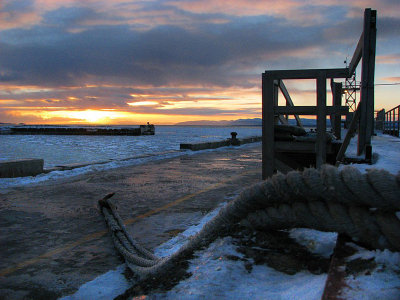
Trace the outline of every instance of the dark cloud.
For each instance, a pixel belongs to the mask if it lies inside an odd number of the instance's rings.
[[[202,110],[189,108],[159,109],[169,101],[195,101],[193,86],[199,87],[197,92],[212,99],[218,92],[233,88],[259,88],[261,72],[267,69],[280,69],[334,67],[342,67],[346,55],[352,55],[362,30],[362,11],[349,18],[348,7],[332,6],[305,5],[299,8],[295,21],[288,16],[266,14],[241,16],[240,14],[230,15],[224,12],[206,13],[185,10],[167,2],[153,1],[143,1],[135,4],[126,2],[110,6],[110,11],[101,6],[80,4],[48,10],[29,26],[15,27],[0,32],[0,83],[21,86],[27,85],[48,88],[47,90],[19,93],[1,93],[3,99],[16,100],[30,99],[23,106],[41,107],[39,106],[65,107],[73,109],[108,108],[145,113],[180,114],[184,115],[197,114],[235,114],[239,110],[209,108],[206,102]],[[379,15],[378,9],[378,41],[393,41],[399,36],[400,18]],[[32,1],[8,1],[2,10],[16,13],[31,12],[33,8]],[[156,101],[160,104],[151,107],[128,106],[127,102],[143,101]],[[131,94],[148,95],[143,98],[133,98]],[[381,55],[391,53],[381,51],[378,45],[378,51]],[[258,113],[250,109],[241,113]]]
[[[194,115],[200,116],[223,115],[237,115],[239,112],[243,114],[255,114],[259,115],[260,111],[255,109],[237,110],[239,109],[220,109],[209,107],[205,106],[200,109],[198,108],[175,108],[161,109],[149,107],[139,107],[129,110],[130,112],[150,114],[176,115],[188,115],[186,116]]]
[[[91,18],[96,12],[87,8],[61,8],[46,15],[44,24],[58,24],[53,28],[42,24],[29,29],[15,29],[5,34],[6,38],[0,45],[2,52],[0,58],[0,67],[7,72],[17,73],[18,83],[50,86],[71,85],[89,83],[93,81],[130,83],[134,84],[167,85],[175,83],[208,84],[222,86],[227,86],[241,84],[234,78],[240,73],[242,68],[256,67],[268,59],[277,58],[287,53],[307,48],[321,41],[323,30],[316,28],[296,30],[285,24],[279,24],[279,20],[267,19],[255,23],[238,18],[227,24],[203,24],[195,28],[186,29],[182,27],[164,25],[145,31],[134,30],[128,26],[95,26],[80,32],[75,33],[64,30],[72,25]],[[20,43],[15,38],[19,37]]]
[[[382,37],[386,39],[393,39],[397,40],[399,39],[400,31],[400,16],[399,18],[387,17],[379,17],[379,15],[378,14],[377,20],[377,24],[378,38]],[[400,6],[399,4],[399,8],[400,10]]]
[[[4,2],[1,6],[1,11],[10,13],[14,14],[28,12],[33,11],[33,8],[34,0],[12,0],[10,1],[4,1]]]
[[[59,26],[67,29],[72,26],[74,27],[80,25],[84,21],[96,18],[97,17],[105,17],[103,16],[97,16],[97,13],[93,10],[89,8],[85,7],[62,7],[56,10],[48,12],[43,16],[43,25]]]

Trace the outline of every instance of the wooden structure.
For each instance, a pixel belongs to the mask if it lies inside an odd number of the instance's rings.
[[[284,124],[288,120],[282,115],[295,115],[298,126],[302,126],[298,115],[315,115],[317,119],[317,136],[314,149],[315,155],[315,164],[317,168],[326,163],[327,153],[326,122],[327,115],[331,115],[335,137],[340,140],[340,125],[341,115],[347,114],[348,107],[341,106],[342,88],[341,84],[334,81],[337,77],[341,79],[352,77],[362,58],[361,83],[361,98],[352,123],[337,155],[337,160],[342,159],[351,137],[356,129],[356,125],[359,124],[358,154],[371,153],[371,137],[373,133],[374,115],[374,79],[376,32],[376,11],[368,8],[364,13],[364,21],[363,30],[350,64],[347,68],[330,69],[273,70],[262,73],[262,111],[263,125],[262,142],[263,146],[262,153],[262,176],[264,180],[274,173],[276,154],[279,149],[279,141],[275,141],[274,128],[279,121]],[[317,100],[316,106],[294,106],[292,101],[283,81],[290,79],[316,79],[316,88]],[[331,78],[331,87],[333,98],[333,106],[326,106],[326,80]],[[278,99],[279,89],[286,100],[286,106],[278,106]],[[292,150],[297,151],[296,147],[303,147],[299,144],[291,143]]]
[[[375,128],[381,130],[382,130],[383,133],[398,137],[400,137],[400,105],[399,105],[395,107],[386,112],[385,113],[385,109],[383,109],[377,113],[376,122]]]

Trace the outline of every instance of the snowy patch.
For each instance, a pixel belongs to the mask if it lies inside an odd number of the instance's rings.
[[[112,299],[125,292],[131,285],[127,280],[123,274],[123,272],[125,269],[125,264],[119,266],[114,270],[108,272],[81,286],[75,294],[61,298],[61,300],[81,300],[92,299],[103,300]]]
[[[173,289],[163,294],[159,294],[151,295],[156,298],[161,297],[165,299],[175,299],[182,298],[183,294],[185,299],[204,299],[204,298],[227,299],[320,299],[322,294],[326,278],[326,274],[320,275],[314,275],[308,272],[300,272],[294,275],[289,275],[282,273],[263,265],[254,265],[250,273],[245,269],[243,261],[237,260],[233,261],[226,258],[227,255],[233,255],[242,258],[242,254],[238,253],[230,237],[214,241],[206,250],[199,251],[194,254],[198,257],[191,260],[189,270],[192,274],[192,276],[176,285]]]
[[[373,136],[371,141],[373,154],[378,156],[378,158],[375,164],[371,165],[367,164],[354,164],[350,165],[365,173],[369,169],[375,168],[380,169],[384,169],[391,173],[395,175],[400,171],[400,140],[399,138],[384,134],[378,132],[376,136]],[[357,135],[351,139],[350,143],[346,152],[346,156],[353,157],[357,157]],[[340,169],[343,168],[343,165],[338,168]],[[363,156],[358,157],[363,159]]]
[[[198,233],[207,222],[217,215],[219,211],[226,203],[220,203],[218,207],[211,212],[204,216],[201,220],[199,224],[191,226],[183,232],[174,237],[168,241],[164,243],[155,249],[154,254],[159,257],[165,257],[170,255],[176,252],[183,244],[187,242],[190,237]]]
[[[328,259],[331,255],[336,245],[337,233],[331,232],[323,232],[311,229],[301,228],[296,228],[291,230],[290,231],[290,237],[296,240],[300,244],[304,246],[312,253],[317,254]]]
[[[350,243],[352,247],[358,250],[355,254],[347,258],[348,261],[354,260],[360,258],[366,260],[373,258],[377,264],[385,265],[389,268],[396,270],[400,270],[400,252],[393,252],[387,249],[382,250],[376,249],[378,250],[368,250],[352,243]]]
[[[400,253],[387,250],[373,250],[373,251],[365,249],[350,242],[349,245],[358,250],[355,254],[347,258],[348,262],[358,259],[369,260],[373,259],[376,264],[376,268],[362,274],[350,275],[346,278],[347,287],[342,290],[341,295],[344,299],[400,299]]]
[[[399,275],[392,272],[393,271],[378,272],[380,271],[375,271],[368,275],[360,275],[356,277],[352,276],[350,278],[346,278],[346,283],[349,287],[344,289],[340,295],[345,299],[354,299],[356,300],[361,299],[365,300],[382,299],[394,299],[392,300],[400,299],[400,280]]]
[[[306,271],[300,272],[294,275],[285,274],[263,265],[253,265],[250,273],[245,268],[242,260],[231,260],[226,257],[230,255],[243,259],[243,254],[237,252],[230,236],[213,242],[207,249],[195,252],[195,258],[190,261],[189,271],[192,276],[182,281],[172,289],[164,294],[151,295],[156,298],[175,299],[184,297],[186,299],[218,298],[227,299],[320,299],[323,291],[326,278],[326,274],[314,275]],[[126,286],[127,282],[123,274],[123,266],[119,266],[118,271],[111,271],[82,286],[77,293],[64,299],[108,299],[99,297],[98,290],[103,289],[102,282],[106,280],[112,285],[119,287]],[[162,257],[170,255],[179,249],[192,236],[199,232],[206,223],[215,216],[224,205],[222,203],[219,207],[202,218],[199,224],[190,227],[178,235],[155,249],[155,255]],[[335,233],[326,233],[303,229],[293,230],[293,236],[297,236],[297,240],[308,241],[314,240],[314,250],[321,253],[328,252],[329,246],[336,237]],[[111,299],[117,295],[109,293]],[[306,237],[308,232],[310,236]]]

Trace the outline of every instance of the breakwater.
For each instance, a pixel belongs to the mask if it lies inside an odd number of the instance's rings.
[[[52,126],[28,126],[30,125],[14,126],[8,127],[0,131],[1,134],[9,134],[14,135],[18,134],[23,135],[127,135],[131,136],[150,135],[155,135],[155,130],[154,125],[147,124],[149,125],[142,125],[138,128],[132,128],[128,127],[124,128],[96,127],[86,127]]]
[[[235,138],[232,138],[220,141],[205,142],[199,143],[182,143],[180,144],[180,148],[181,150],[185,150],[185,149],[194,151],[210,149],[215,149],[220,147],[229,146],[234,145],[232,146],[237,146],[249,143],[259,142],[263,139],[262,138],[261,136],[254,136],[241,139],[236,139],[236,135]]]

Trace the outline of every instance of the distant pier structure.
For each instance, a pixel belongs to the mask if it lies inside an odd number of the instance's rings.
[[[149,123],[145,125],[140,125],[139,128],[127,127],[94,126],[81,127],[77,126],[68,126],[46,125],[23,125],[9,126],[1,130],[0,134],[29,135],[125,135],[130,136],[151,135],[155,134],[155,126]]]
[[[262,173],[263,180],[269,177],[276,171],[276,165],[283,163],[289,168],[298,169],[311,166],[320,167],[327,162],[337,164],[344,159],[344,155],[350,140],[358,127],[358,155],[365,154],[365,161],[370,161],[372,153],[371,140],[374,128],[374,83],[376,36],[376,21],[377,15],[376,11],[368,8],[364,12],[363,30],[349,65],[345,68],[329,69],[312,69],[278,70],[265,71],[262,75]],[[361,73],[360,100],[354,114],[346,136],[342,142],[341,137],[341,116],[348,114],[349,106],[342,106],[343,87],[341,82],[335,82],[335,79],[351,79],[361,60]],[[308,138],[296,139],[292,141],[282,141],[276,135],[276,127],[280,124],[288,124],[288,115],[294,115],[298,126],[302,127],[299,115],[316,115],[317,123],[316,136]],[[293,102],[283,80],[314,79],[316,83],[316,106],[294,106]],[[330,79],[333,106],[327,106],[326,91],[326,79]],[[330,138],[326,131],[326,120],[328,115],[330,116],[334,138]],[[286,100],[286,106],[278,106],[279,90]]]

